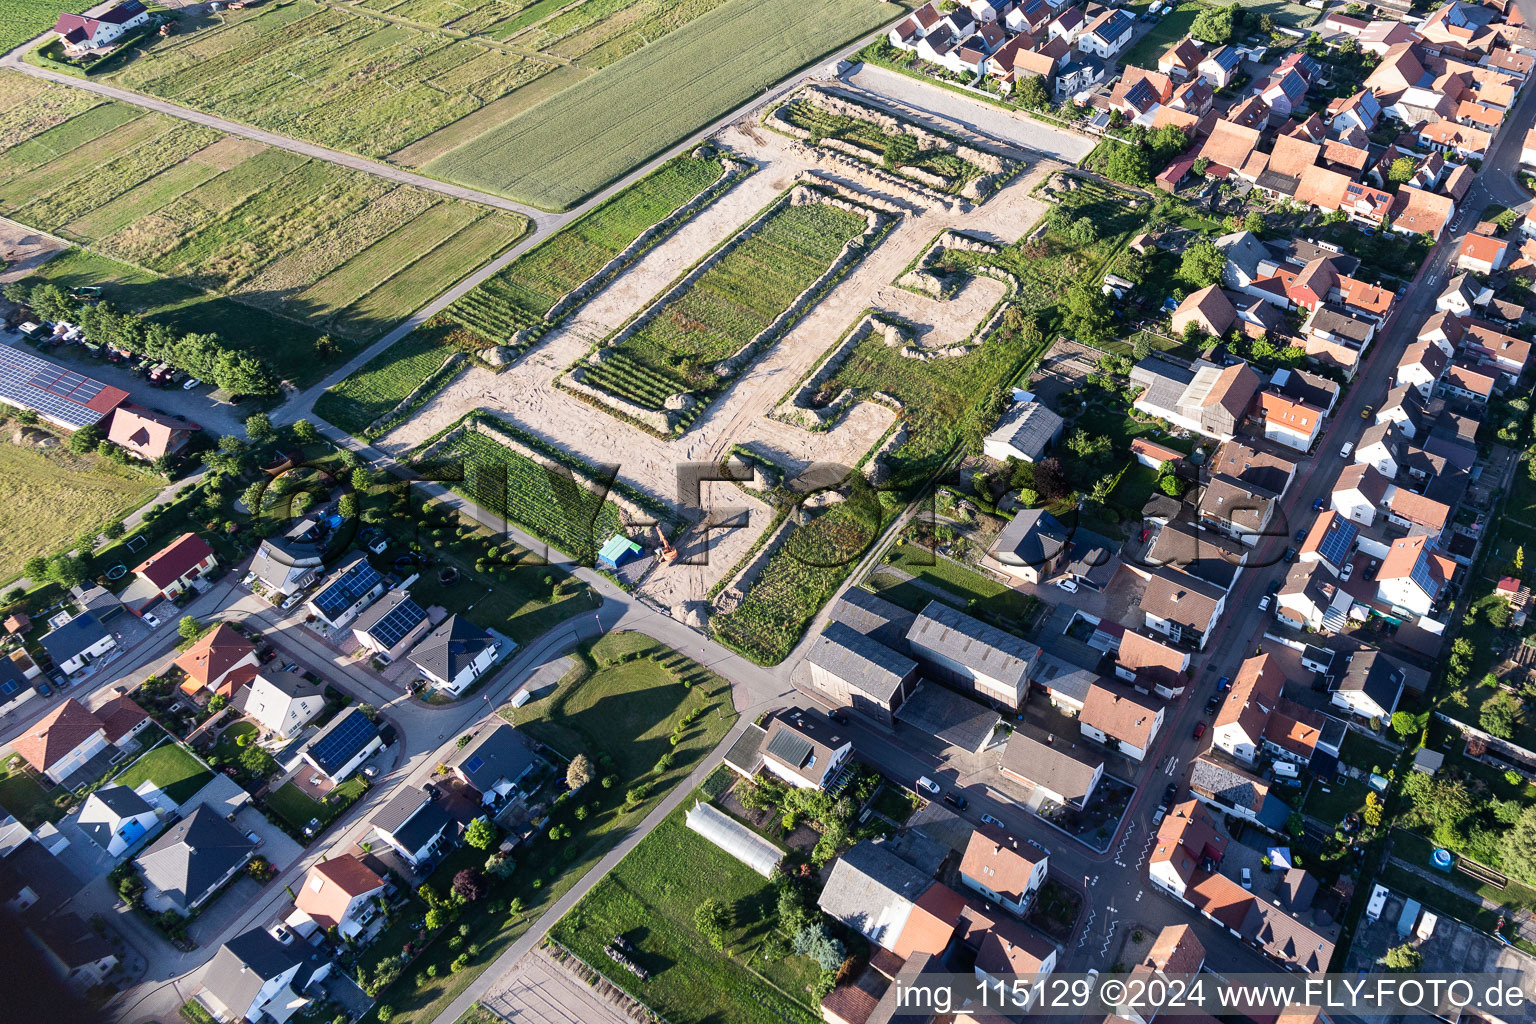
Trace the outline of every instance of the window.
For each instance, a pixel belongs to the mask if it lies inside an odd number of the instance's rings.
[[[319,892],[323,887],[323,878],[317,874],[310,877],[309,886],[312,891]]]

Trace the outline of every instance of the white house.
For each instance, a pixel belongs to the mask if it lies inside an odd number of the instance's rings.
[[[1370,648],[1353,653],[1344,669],[1335,679],[1330,701],[1335,705],[1367,719],[1385,719],[1390,717],[1400,700],[1407,677],[1403,667],[1384,654]]]
[[[359,769],[365,761],[384,745],[378,725],[367,717],[362,708],[354,706],[343,711],[306,744],[301,754],[302,759],[337,786]]]
[[[91,665],[115,652],[118,646],[114,635],[101,625],[94,613],[88,612],[76,616],[61,624],[43,637],[40,642],[58,668],[70,677],[85,672]]]
[[[413,786],[404,786],[370,819],[375,832],[416,870],[420,871],[450,846],[448,834],[453,820],[425,789]]]
[[[1433,538],[1421,535],[1401,538],[1394,541],[1377,574],[1377,597],[1393,607],[1418,616],[1427,616],[1444,593],[1455,574],[1456,563],[1436,550]]]
[[[1249,658],[1243,662],[1217,714],[1213,731],[1212,745],[1244,764],[1253,765],[1262,746],[1266,724],[1282,693],[1285,680],[1283,670],[1278,662],[1269,653]]]
[[[319,714],[325,704],[322,685],[310,682],[296,672],[278,672],[271,675],[260,674],[236,696],[235,706],[268,733],[281,738],[291,738]]]
[[[1331,495],[1331,508],[1351,521],[1367,527],[1374,525],[1377,512],[1382,506],[1391,483],[1372,466],[1360,462],[1344,468],[1336,480]]]
[[[456,696],[465,692],[498,660],[502,647],[501,643],[484,630],[456,614],[448,617],[421,640],[408,656],[409,660],[431,684],[444,693]]]
[[[109,785],[93,791],[87,798],[78,816],[77,823],[83,832],[113,858],[119,857],[145,836],[159,822],[156,809],[131,789],[122,785]]]
[[[353,938],[363,931],[378,912],[376,901],[385,889],[385,881],[352,854],[343,854],[320,862],[311,867],[295,899],[295,911],[287,921],[306,936],[316,930],[328,932],[334,927],[343,938]]]
[[[53,29],[60,37],[67,51],[72,53],[87,52],[111,45],[127,33],[148,23],[149,12],[140,0],[124,0],[96,17],[64,13],[60,15]]]
[[[1021,916],[1025,914],[1033,896],[1047,876],[1048,851],[1027,839],[1021,840],[1007,833],[999,826],[983,824],[972,833],[959,868],[962,883]]]
[[[1112,9],[1101,14],[1091,22],[1078,41],[1079,49],[1105,59],[1113,58],[1127,46],[1133,36],[1134,21],[1124,10]]]
[[[334,573],[331,577],[306,603],[308,610],[332,628],[337,630],[347,625],[385,591],[385,580],[368,562],[365,555],[358,554]]]
[[[839,734],[837,725],[823,716],[797,708],[788,708],[774,714],[767,726],[762,746],[763,768],[797,788],[825,789],[830,785],[851,756],[853,745],[850,737]]]
[[[111,746],[103,723],[77,700],[70,698],[12,740],[12,748],[37,770],[54,782],[61,784],[95,757]]]
[[[260,928],[253,928],[224,943],[202,974],[202,986],[196,995],[197,1000],[218,1022],[271,1021],[283,1024],[312,1000],[302,994],[311,983],[327,976],[332,968],[332,961],[308,958],[309,948],[302,944],[284,943]]]

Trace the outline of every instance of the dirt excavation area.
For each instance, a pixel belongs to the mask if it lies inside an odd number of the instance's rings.
[[[944,229],[953,228],[1002,245],[1016,241],[1043,216],[1046,205],[1029,193],[1061,163],[1019,150],[1026,168],[981,205],[962,212],[838,176],[824,167],[798,141],[763,128],[759,113],[724,130],[717,140],[760,168],[591,298],[573,319],[548,334],[517,363],[498,374],[474,366],[453,382],[408,421],[381,439],[379,446],[394,455],[403,454],[478,407],[591,463],[618,466],[621,479],[681,510],[690,521],[702,517],[691,495],[679,492],[680,467],[698,463],[719,464],[735,445],[744,446],[782,466],[789,480],[816,462],[854,466],[889,433],[897,414],[884,405],[859,401],[829,430],[811,432],[769,416],[869,309],[886,310],[915,325],[924,347],[960,341],[975,331],[1005,292],[1002,282],[977,276],[946,301],[928,297],[894,284]],[[593,407],[557,385],[566,372],[682,275],[797,182],[819,178],[901,211],[893,229],[781,338],[771,345],[682,434],[665,439]],[[639,591],[665,608],[702,600],[739,562],[772,518],[772,510],[733,484],[707,485],[697,499],[703,513],[739,528],[710,530],[705,544],[696,531],[689,533],[680,563],[650,572]]]

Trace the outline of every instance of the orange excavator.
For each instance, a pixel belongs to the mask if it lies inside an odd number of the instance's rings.
[[[659,522],[655,527],[660,543],[658,550],[658,557],[662,563],[669,564],[674,563],[678,556],[678,551],[668,540]]]

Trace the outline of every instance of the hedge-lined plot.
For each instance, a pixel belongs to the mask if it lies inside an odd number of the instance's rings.
[[[836,139],[855,145],[866,151],[870,159],[883,160],[899,137],[883,129],[869,120],[854,116],[832,112],[805,98],[797,98],[785,104],[776,114],[786,122],[811,133],[813,140]],[[914,150],[909,158],[890,168],[899,175],[907,167],[939,176],[946,181],[946,192],[957,195],[967,183],[982,176],[984,170],[955,153],[931,149]]]

